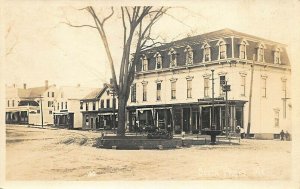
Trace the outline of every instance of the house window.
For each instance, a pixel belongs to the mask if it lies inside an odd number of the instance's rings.
[[[221,75],[220,78],[220,96],[222,96],[226,93],[223,91],[223,87],[226,83],[226,79],[225,75]]]
[[[240,53],[239,51],[240,59],[246,59],[246,47],[247,43],[244,41],[242,41],[239,47]]]
[[[50,93],[49,91],[47,96],[50,97]]]
[[[177,66],[177,55],[176,51],[172,48],[171,48],[168,54],[170,57],[170,67],[174,67]]]
[[[61,109],[60,108],[59,103],[57,103],[57,110]]]
[[[157,101],[160,101],[161,99],[161,83],[157,83],[157,87],[156,96]]]
[[[65,102],[65,109],[68,109],[67,102]]]
[[[279,109],[274,109],[274,125],[275,127],[279,127]]]
[[[106,107],[109,108],[110,108],[110,99],[107,99],[106,102]]]
[[[204,78],[204,97],[209,97],[209,78]]]
[[[7,104],[8,108],[10,105],[10,101],[8,99]]]
[[[280,54],[280,50],[278,47],[274,52],[274,64],[281,64]]]
[[[12,105],[14,108],[14,100],[12,100]]]
[[[63,109],[64,105],[63,107],[63,102],[61,102],[61,109]]]
[[[131,90],[131,102],[136,102],[136,83],[134,83],[133,85],[132,83]]]
[[[54,113],[50,110],[49,113],[50,114]]]
[[[51,107],[51,101],[48,101],[48,107]]]
[[[90,110],[89,109],[89,104],[90,103],[86,102],[86,111]]]
[[[104,100],[102,98],[101,103],[101,108],[104,108]]]
[[[264,62],[264,47],[261,43],[257,49],[257,61],[260,62]]]
[[[192,98],[192,81],[193,80],[189,79],[187,81],[187,98]]]
[[[52,93],[52,97],[54,97],[55,96],[53,91]]]
[[[93,102],[93,110],[96,110],[96,102]]]
[[[246,96],[246,75],[241,75],[241,96]]]
[[[226,59],[227,58],[226,53],[226,43],[224,41],[220,41],[219,44],[219,59]]]
[[[266,98],[267,96],[267,77],[262,77],[262,97]]]
[[[144,55],[143,54],[141,58],[142,62],[142,71],[147,71],[148,69],[148,60],[146,56]]]
[[[162,58],[160,53],[158,51],[154,56],[154,57],[156,61],[156,69],[161,69],[162,67]]]
[[[186,65],[192,65],[193,63],[193,49],[188,45],[185,50],[184,52],[186,53]]]
[[[203,62],[206,62],[211,61],[211,50],[209,45],[206,41],[202,46],[203,52]]]
[[[171,81],[171,99],[176,99],[176,79],[175,81]]]
[[[80,110],[84,109],[83,108],[83,102],[80,102]]]
[[[143,84],[143,101],[147,101],[147,84]]]

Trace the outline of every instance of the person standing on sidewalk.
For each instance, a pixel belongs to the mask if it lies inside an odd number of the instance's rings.
[[[282,142],[284,139],[285,134],[283,130],[280,132],[280,137]]]

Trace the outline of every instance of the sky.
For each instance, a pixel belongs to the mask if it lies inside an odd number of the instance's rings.
[[[102,86],[102,82],[108,82],[111,75],[106,55],[101,40],[97,31],[90,28],[72,28],[63,23],[68,20],[74,24],[93,24],[92,18],[87,12],[76,10],[86,6],[81,0],[76,3],[50,3],[46,1],[10,1],[2,11],[2,18],[5,22],[3,31],[4,41],[7,53],[11,47],[11,53],[4,58],[5,67],[3,75],[6,85],[16,84],[21,87],[25,82],[30,87],[43,85],[45,80],[49,80],[49,84],[55,84],[59,86],[74,86],[78,84],[82,86],[95,87]],[[184,3],[177,1],[164,1],[173,8],[159,20],[153,29],[153,36],[160,36],[160,40],[167,42],[180,39],[192,35],[196,35],[221,29],[227,28],[283,43],[288,45],[288,50],[291,61],[296,59],[294,55],[296,51],[295,41],[300,40],[296,29],[295,20],[300,1],[287,1],[283,0],[265,1],[247,0],[243,1],[230,0],[226,1],[216,0],[211,1],[204,0],[200,1],[188,1]],[[118,12],[106,25],[106,30],[116,68],[117,74],[122,50],[122,25]],[[104,14],[109,10],[108,3],[104,4],[100,1],[92,5],[99,14]],[[115,10],[120,9],[116,4]]]

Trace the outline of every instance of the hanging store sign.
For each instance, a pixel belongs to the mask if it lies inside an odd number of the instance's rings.
[[[214,99],[212,98],[204,98],[202,99],[198,99],[198,102],[208,101],[212,101]],[[219,98],[214,98],[215,101],[220,101],[224,100],[224,97],[217,97]]]

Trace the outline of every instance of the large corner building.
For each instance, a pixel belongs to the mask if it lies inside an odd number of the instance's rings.
[[[251,134],[258,138],[272,138],[282,130],[291,132],[291,111],[292,107],[290,99],[291,95],[290,91],[291,69],[286,49],[286,45],[228,29],[218,31],[187,38],[144,51],[136,68],[136,74],[134,82],[131,87],[131,94],[128,104],[128,129],[132,131],[138,128],[153,125],[162,128],[171,130],[176,133],[184,132],[189,133],[200,131],[211,126],[213,120],[217,129],[223,130],[225,126],[225,94],[221,87],[226,83],[232,87],[228,94],[228,105],[229,109],[228,119],[230,129],[234,131],[237,126],[243,127],[246,131],[249,115],[251,116]],[[211,94],[214,87],[214,102]],[[251,114],[249,114],[249,106],[251,102]],[[253,99],[250,101],[250,91]],[[212,81],[212,74],[214,78],[214,85]]]

